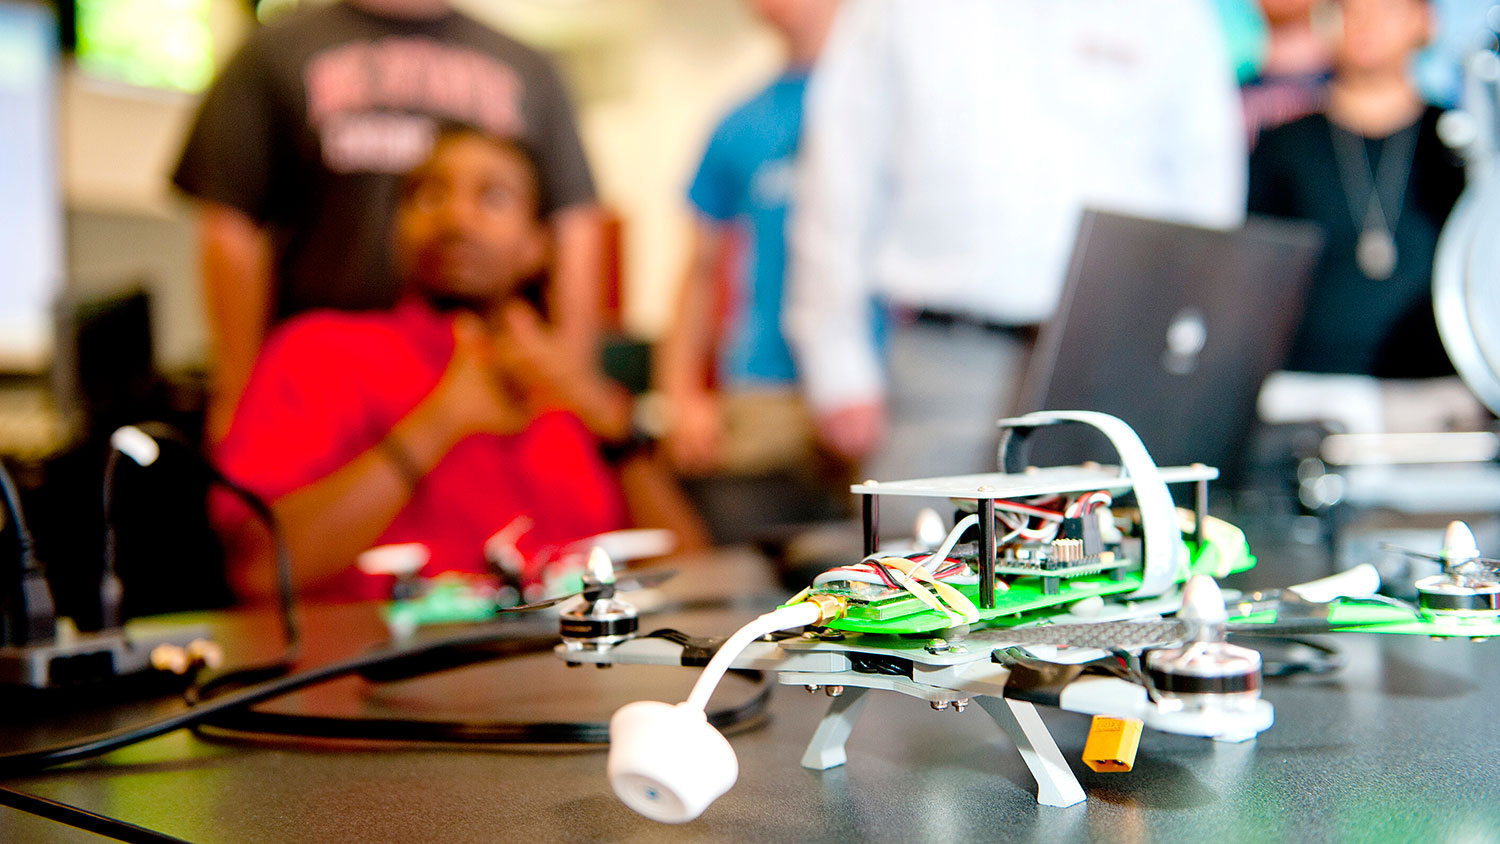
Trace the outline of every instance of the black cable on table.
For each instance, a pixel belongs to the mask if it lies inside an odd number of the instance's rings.
[[[185,840],[54,800],[17,791],[0,784],[0,804],[15,809],[99,835],[131,844],[189,844]]]
[[[389,648],[283,677],[204,701],[186,712],[70,744],[0,755],[0,776],[15,776],[93,757],[179,729],[204,727],[260,737],[270,736],[454,744],[607,744],[609,724],[600,722],[453,722],[359,717],[353,718],[260,712],[250,708],[253,704],[389,662],[509,643],[514,646],[490,651],[489,659],[502,659],[550,650],[552,640],[506,638],[492,630],[442,638],[404,648]],[[182,842],[178,838],[0,785],[0,804],[125,842]],[[721,730],[745,729],[762,723],[773,685],[761,671],[738,670],[731,672],[757,682],[758,692],[745,702],[708,713],[708,721]],[[442,663],[439,671],[454,666]]]
[[[409,678],[484,662],[550,651],[556,644],[556,634],[519,636],[512,627],[503,632],[492,627],[398,647],[389,647],[294,674],[286,673],[301,640],[290,602],[283,602],[283,619],[289,640],[288,655],[273,663],[229,671],[190,690],[187,711],[85,739],[35,750],[0,754],[0,777],[16,777],[99,756],[182,728],[220,730],[242,736],[347,739],[393,742],[455,744],[602,744],[608,742],[608,724],[599,722],[453,722],[379,718],[350,718],[259,712],[252,706],[310,686],[356,674],[376,682]],[[0,786],[0,804],[126,842],[181,842],[176,838],[72,806]],[[757,693],[746,702],[707,713],[709,722],[725,732],[762,725],[773,685],[761,671],[732,671],[757,683]],[[287,560],[278,560],[285,575]]]
[[[415,654],[502,640],[506,635],[492,629],[440,638],[404,647],[386,648],[278,678],[206,701],[186,711],[79,741],[36,750],[14,752],[0,755],[0,776],[11,777],[35,772],[58,765],[95,757],[155,737],[204,722],[221,713],[262,702],[297,690],[356,673],[364,668],[397,658],[406,658]]]
[[[408,646],[382,649],[268,681],[204,701],[186,711],[78,741],[35,750],[14,752],[0,755],[0,777],[13,777],[32,773],[63,764],[88,759],[180,729],[218,723],[222,718],[232,725],[236,718],[249,719],[271,714],[237,715],[240,710],[283,695],[394,661],[409,660],[420,655],[441,655],[453,650],[517,641],[512,635],[490,629],[440,638]],[[744,705],[710,713],[710,721],[730,726],[763,712],[771,685],[760,672],[750,672],[764,686],[760,694]],[[487,725],[494,732],[525,736],[511,741],[522,743],[551,743],[561,740],[576,741],[576,734],[553,738],[525,732],[520,725]],[[461,736],[475,731],[474,725],[453,725],[451,735],[459,738],[424,739],[443,741],[476,741]],[[413,731],[425,730],[420,721],[407,721]],[[317,720],[321,726],[329,723],[318,716],[290,716]],[[325,728],[354,730],[351,724]],[[366,719],[347,719],[355,724]],[[293,730],[290,735],[306,735]],[[385,719],[386,727],[393,719]]]
[[[425,720],[394,718],[328,716],[270,712],[242,708],[199,725],[200,734],[214,739],[222,729],[230,739],[280,737],[383,742],[437,744],[600,745],[609,743],[608,722],[497,721],[487,722]],[[742,703],[708,712],[708,721],[716,728],[730,733],[760,725],[773,686],[760,671],[737,670],[732,672],[757,684],[756,694]]]
[[[199,735],[208,738],[255,739],[265,737],[304,738],[427,744],[604,744],[608,742],[608,722],[491,721],[455,721],[357,716],[331,716],[270,712],[244,707],[221,713],[192,727]],[[557,643],[556,635],[522,637],[429,649],[416,654],[402,656],[359,670],[358,674],[371,682],[391,682],[482,663],[550,652]],[[729,672],[757,684],[757,693],[743,703],[708,711],[708,723],[723,731],[743,730],[761,724],[773,686],[762,671],[736,669]]]

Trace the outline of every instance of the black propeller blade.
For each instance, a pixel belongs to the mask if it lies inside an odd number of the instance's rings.
[[[1493,571],[1500,571],[1500,560],[1490,558],[1476,557],[1463,560],[1451,560],[1444,555],[1415,550],[1387,542],[1382,542],[1380,547],[1406,555],[1429,560],[1446,565],[1458,564],[1456,565],[1478,564]]]
[[[625,591],[639,589],[653,588],[664,583],[677,573],[673,569],[650,569],[639,572],[634,572],[611,583],[590,583],[583,590],[513,607],[498,609],[502,613],[523,613],[548,608],[581,596],[588,600],[593,600],[611,595],[616,591]]]

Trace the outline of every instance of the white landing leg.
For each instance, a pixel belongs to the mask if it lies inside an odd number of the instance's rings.
[[[830,707],[817,728],[801,760],[802,767],[817,770],[824,770],[843,765],[847,759],[845,746],[855,723],[862,712],[870,689],[858,687],[846,687],[844,694],[831,699]]]
[[[1071,806],[1083,802],[1086,798],[1081,786],[1056,745],[1046,726],[1031,703],[989,696],[980,696],[975,699],[1013,741],[1038,785],[1037,801],[1043,805],[1061,807]]]

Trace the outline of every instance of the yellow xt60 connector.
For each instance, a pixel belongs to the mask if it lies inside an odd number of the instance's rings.
[[[1097,772],[1122,772],[1131,770],[1136,755],[1144,723],[1136,719],[1123,719],[1094,715],[1083,753],[1083,761],[1091,769]]]

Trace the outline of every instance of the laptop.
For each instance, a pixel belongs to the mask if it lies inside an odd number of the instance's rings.
[[[1223,478],[1233,485],[1255,417],[1256,398],[1262,380],[1284,360],[1301,316],[1305,293],[1321,250],[1321,232],[1311,223],[1253,217],[1237,230],[1215,230],[1088,210],[1083,217],[1059,308],[1039,334],[1018,400],[1018,410],[1080,409],[1101,411],[1120,417],[1134,427],[1159,466],[1200,462],[1220,468]],[[1092,460],[1116,462],[1106,439],[1078,425],[1032,436],[1031,462],[1036,465],[1060,465]]]

